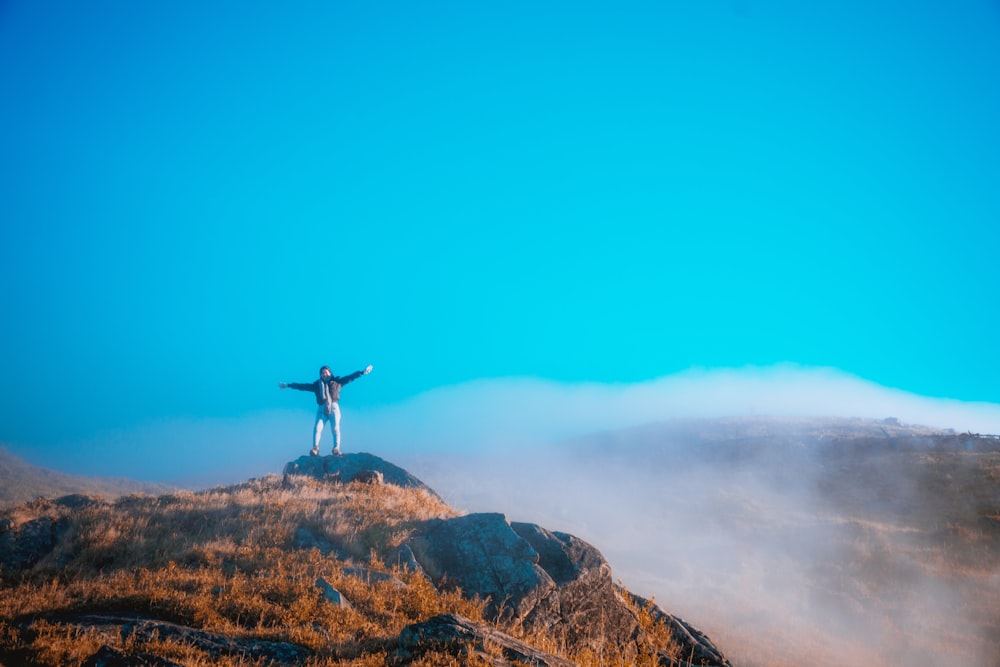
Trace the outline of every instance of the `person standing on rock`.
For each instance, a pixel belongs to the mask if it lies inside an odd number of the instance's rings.
[[[339,405],[340,391],[342,386],[357,379],[363,375],[369,374],[372,370],[372,364],[363,369],[342,377],[334,376],[328,366],[321,367],[319,379],[312,383],[278,383],[281,389],[290,388],[302,391],[310,391],[314,393],[318,406],[314,428],[314,442],[310,454],[315,457],[319,455],[321,438],[324,427],[328,422],[332,422],[333,454],[337,456],[341,455],[340,412]]]

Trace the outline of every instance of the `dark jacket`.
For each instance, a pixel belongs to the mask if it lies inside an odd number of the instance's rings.
[[[331,405],[339,401],[341,387],[346,384],[364,375],[364,371],[357,371],[345,376],[331,376],[326,382],[326,387],[321,379],[311,383],[290,383],[286,386],[290,388],[303,391],[311,391],[315,394],[317,405]]]

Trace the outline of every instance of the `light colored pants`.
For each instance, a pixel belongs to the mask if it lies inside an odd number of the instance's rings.
[[[327,422],[332,422],[333,451],[339,454],[340,444],[340,411],[338,403],[333,403],[332,408],[332,414],[326,415],[326,407],[322,405],[318,407],[314,429],[314,443],[312,453],[318,455],[319,452],[321,439],[324,427]]]

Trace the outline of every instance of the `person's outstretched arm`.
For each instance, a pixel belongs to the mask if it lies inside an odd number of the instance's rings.
[[[279,388],[282,389],[290,388],[303,391],[315,391],[315,383],[289,383],[279,382]]]
[[[357,371],[346,376],[334,379],[340,384],[343,385],[353,381],[364,375],[369,374],[372,370],[372,365],[368,365],[365,369]]]

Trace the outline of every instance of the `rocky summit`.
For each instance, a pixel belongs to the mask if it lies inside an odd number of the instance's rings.
[[[285,475],[306,475],[320,480],[347,483],[354,481],[386,483],[405,488],[422,489],[437,496],[432,489],[407,471],[374,455],[366,453],[323,456],[303,456],[286,464],[283,471]]]
[[[415,566],[438,586],[452,586],[486,601],[487,616],[514,619],[530,631],[544,628],[554,633],[563,645],[594,650],[609,638],[623,649],[626,659],[633,660],[647,640],[639,623],[637,608],[652,614],[670,628],[674,641],[690,665],[729,665],[728,661],[706,636],[681,619],[636,596],[632,596],[614,583],[609,563],[595,547],[572,535],[551,531],[531,523],[512,522],[501,513],[478,513],[446,519],[433,519],[416,527],[410,538],[390,556],[394,561]],[[285,466],[285,474],[306,474],[323,479],[374,480],[417,488],[430,489],[414,476],[374,455],[364,453],[322,457],[303,457]],[[666,655],[661,664],[685,664]]]
[[[0,525],[0,664],[49,665],[305,664],[350,667],[465,665],[560,667],[617,665],[729,667],[730,663],[712,641],[694,627],[614,583],[609,563],[595,547],[572,535],[509,519],[501,513],[458,514],[416,477],[377,456],[362,453],[298,459],[285,465],[284,474],[196,493],[125,497],[116,501],[83,496],[36,500],[1,513]]]

